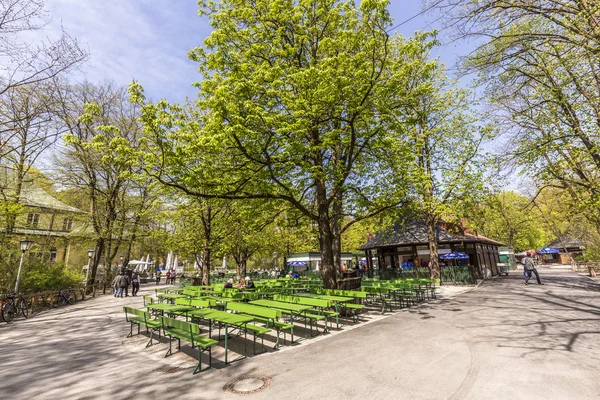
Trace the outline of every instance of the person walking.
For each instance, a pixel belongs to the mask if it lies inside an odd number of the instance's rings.
[[[117,297],[123,297],[123,293],[124,291],[127,287],[129,282],[128,281],[128,277],[124,274],[120,274],[122,275],[119,275],[118,285],[119,287],[117,295]]]
[[[159,285],[160,283],[162,273],[160,269],[157,269],[159,270],[155,273],[156,281],[156,285]]]
[[[132,277],[132,296],[136,296],[139,290],[140,284],[139,275],[135,272]]]
[[[114,297],[117,297],[118,292],[119,288],[119,283],[120,275],[116,275],[111,283],[111,287],[113,290]]]
[[[169,270],[167,270],[166,275],[166,284],[170,284],[171,280],[171,271]]]
[[[171,275],[171,284],[175,284],[176,282],[176,277],[177,275],[175,270],[172,270]]]
[[[535,264],[533,258],[531,257],[529,253],[527,253],[526,257],[523,258],[522,263],[524,267],[524,272],[525,284],[527,285],[532,276],[532,274],[535,274],[536,278],[538,284],[542,284],[539,274],[535,266]]]

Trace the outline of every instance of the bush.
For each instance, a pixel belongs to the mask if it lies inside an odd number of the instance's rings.
[[[20,285],[20,293],[28,293],[41,292],[51,290],[57,290],[61,288],[75,287],[80,286],[85,278],[83,275],[67,268],[63,263],[44,263],[37,260],[31,260],[24,263],[21,274]],[[0,293],[9,293],[13,291],[16,280],[18,268],[18,263],[13,262],[8,263],[4,263],[0,266],[2,277],[0,284]]]

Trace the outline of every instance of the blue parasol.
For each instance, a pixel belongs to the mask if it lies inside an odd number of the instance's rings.
[[[470,257],[467,254],[458,252],[454,252],[450,253],[444,254],[440,256],[440,259],[446,260],[457,259],[467,259]]]
[[[292,267],[303,266],[307,266],[307,262],[301,261],[295,261],[291,262],[288,262],[287,265]]]
[[[557,254],[561,252],[558,249],[550,247],[546,247],[536,252],[539,254]]]

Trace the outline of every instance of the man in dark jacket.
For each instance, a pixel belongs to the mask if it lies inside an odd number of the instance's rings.
[[[532,257],[531,258],[528,252],[525,258],[523,258],[522,263],[524,267],[525,281],[526,286],[531,278],[532,274],[535,274],[537,281],[538,284],[542,284],[539,275]]]
[[[127,276],[123,274],[119,275],[118,286],[119,284],[119,290],[117,296],[118,297],[123,297],[123,293],[126,289],[129,284],[129,280]]]
[[[139,290],[140,284],[139,275],[135,272],[132,277],[131,284],[132,282],[132,296],[136,296],[136,295]]]

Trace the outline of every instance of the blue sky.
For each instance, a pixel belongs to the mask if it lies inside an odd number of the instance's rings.
[[[198,79],[197,65],[187,59],[187,51],[201,44],[211,30],[207,20],[198,16],[196,0],[47,0],[46,5],[52,20],[43,33],[51,37],[60,31],[61,26],[84,47],[88,49],[91,55],[89,63],[82,68],[81,74],[75,74],[74,79],[86,78],[94,83],[108,79],[124,85],[135,79],[141,82],[150,98],[156,99],[165,97],[172,101],[181,101],[185,96],[195,97],[196,89],[191,87],[191,83]],[[422,10],[421,0],[391,0],[390,10],[396,24],[411,18]],[[429,13],[418,17],[397,29],[402,35],[409,35],[420,29],[429,30],[436,26],[429,23],[436,18]],[[469,49],[464,45],[449,45],[436,51],[449,67],[455,62],[458,55],[464,55]]]

